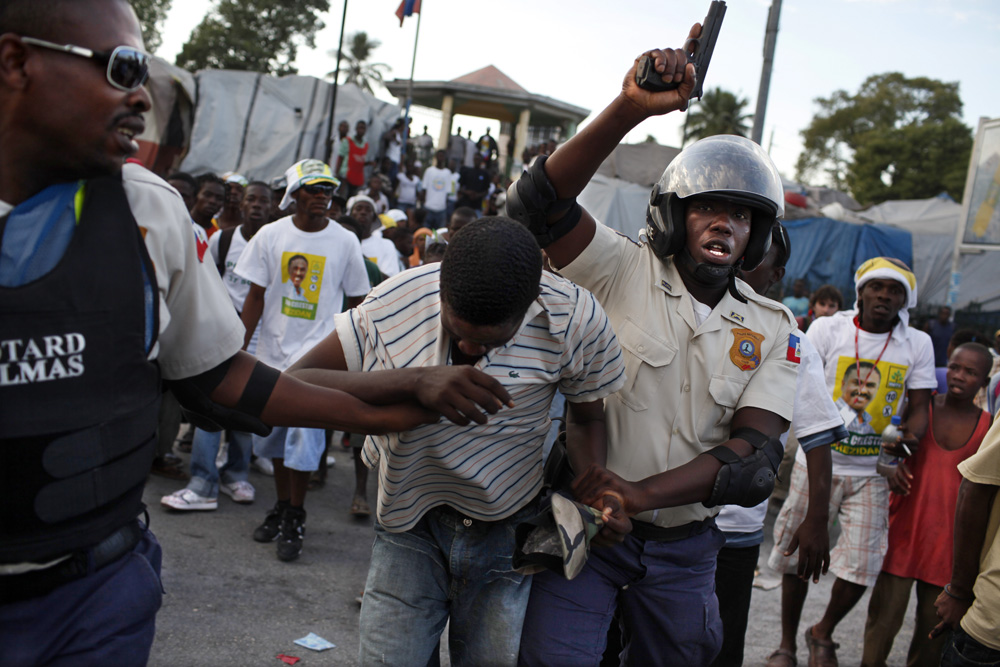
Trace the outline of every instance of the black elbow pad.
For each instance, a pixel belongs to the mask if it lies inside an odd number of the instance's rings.
[[[753,507],[768,498],[774,487],[777,469],[783,456],[783,446],[778,438],[770,438],[756,429],[742,428],[734,432],[731,437],[745,439],[754,447],[754,451],[746,457],[742,458],[731,449],[720,445],[707,452],[724,463],[718,473],[710,497],[702,504],[707,507],[731,504],[746,507]]]

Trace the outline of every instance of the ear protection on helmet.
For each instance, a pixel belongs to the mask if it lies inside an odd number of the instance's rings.
[[[655,253],[661,257],[671,256],[683,249],[686,241],[685,199],[696,196],[716,198],[749,206],[752,211],[750,236],[746,250],[736,263],[746,270],[752,270],[761,262],[770,247],[772,225],[783,215],[784,190],[776,167],[762,148],[748,139],[732,135],[719,135],[700,140],[682,151],[667,167],[651,192],[647,215],[647,237]]]

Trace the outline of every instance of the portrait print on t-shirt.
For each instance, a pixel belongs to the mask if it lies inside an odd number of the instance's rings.
[[[286,316],[310,320],[316,319],[326,257],[306,253],[284,252],[282,256],[282,279],[283,291],[281,313]]]
[[[842,356],[838,360],[836,377],[840,380],[836,383],[832,396],[849,432],[849,438],[833,445],[833,450],[848,456],[878,456],[881,439],[880,435],[900,406],[908,367],[900,364]]]

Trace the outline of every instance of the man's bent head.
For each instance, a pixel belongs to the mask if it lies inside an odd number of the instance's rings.
[[[486,217],[466,225],[450,240],[442,262],[440,284],[442,304],[455,316],[472,325],[503,325],[521,321],[530,306],[539,295],[542,260],[541,252],[534,238],[526,228],[511,219],[502,217]]]

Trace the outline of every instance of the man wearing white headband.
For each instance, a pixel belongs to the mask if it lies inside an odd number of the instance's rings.
[[[882,432],[895,414],[902,414],[903,443],[913,452],[928,427],[928,406],[932,389],[936,387],[932,341],[926,333],[908,327],[908,309],[917,305],[916,277],[902,261],[878,256],[863,263],[855,273],[856,308],[816,320],[806,334],[823,359],[827,387],[833,399],[856,394],[858,410],[843,410],[849,437],[832,445],[832,481],[829,512],[830,525],[838,519],[843,532],[831,554],[830,569],[837,577],[825,613],[819,622],[804,631],[810,659],[809,664],[837,664],[832,632],[877,578],[888,544],[889,482],[875,472]],[[773,666],[795,665],[798,624],[810,581],[797,575],[797,560],[789,554],[793,533],[805,514],[808,491],[805,453],[798,451],[788,497],[776,521],[769,566],[782,573],[782,640],[767,664]]]

